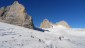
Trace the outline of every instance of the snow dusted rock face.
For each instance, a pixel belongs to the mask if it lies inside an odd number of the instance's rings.
[[[63,27],[62,26],[67,28],[71,28],[68,24],[68,23],[64,21],[61,21],[55,24],[59,27]]]
[[[28,28],[33,29],[34,24],[33,26],[33,24],[32,17],[27,14],[24,6],[23,5],[18,3],[18,1],[16,1],[11,5],[6,7],[2,7],[0,10],[0,21],[3,22],[12,24],[20,26],[23,26]]]
[[[50,22],[46,19],[45,18],[41,24],[40,28],[52,28],[52,23]]]

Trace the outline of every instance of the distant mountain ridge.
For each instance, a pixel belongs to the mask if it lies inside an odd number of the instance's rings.
[[[28,15],[26,11],[24,6],[17,1],[15,1],[12,5],[5,7],[0,8],[0,22],[3,22],[12,24],[25,27],[28,28],[33,29],[34,26],[33,23],[32,17]]]
[[[60,27],[71,28],[69,24],[65,21],[63,20],[58,22],[54,24],[48,20],[46,19],[44,19],[40,26],[40,28],[53,28],[53,25],[57,26],[55,27]]]
[[[57,26],[61,25],[67,28],[71,28],[70,25],[65,21],[63,20],[56,23]]]

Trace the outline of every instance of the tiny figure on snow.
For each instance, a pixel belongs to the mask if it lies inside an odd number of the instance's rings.
[[[62,40],[64,37],[65,36],[59,36],[59,40]]]
[[[61,36],[60,35],[59,40],[61,40]]]

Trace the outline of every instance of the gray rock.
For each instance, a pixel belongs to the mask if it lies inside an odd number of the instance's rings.
[[[18,1],[16,1],[11,5],[6,7],[2,7],[0,10],[0,21],[3,22],[12,24],[25,27],[32,29],[33,29],[34,26],[33,23],[32,17],[27,14],[25,8],[22,4],[18,3]]]

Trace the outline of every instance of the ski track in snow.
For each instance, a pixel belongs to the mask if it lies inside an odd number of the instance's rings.
[[[1,23],[0,21],[0,48],[85,48],[85,31],[81,32],[83,31],[76,31],[71,29],[67,29],[63,27],[64,28],[60,27],[56,27],[47,29],[44,30],[49,30],[50,32],[47,31],[43,32],[38,31],[30,29],[29,29],[22,27],[17,26],[4,23]],[[60,36],[61,39],[59,39]]]

